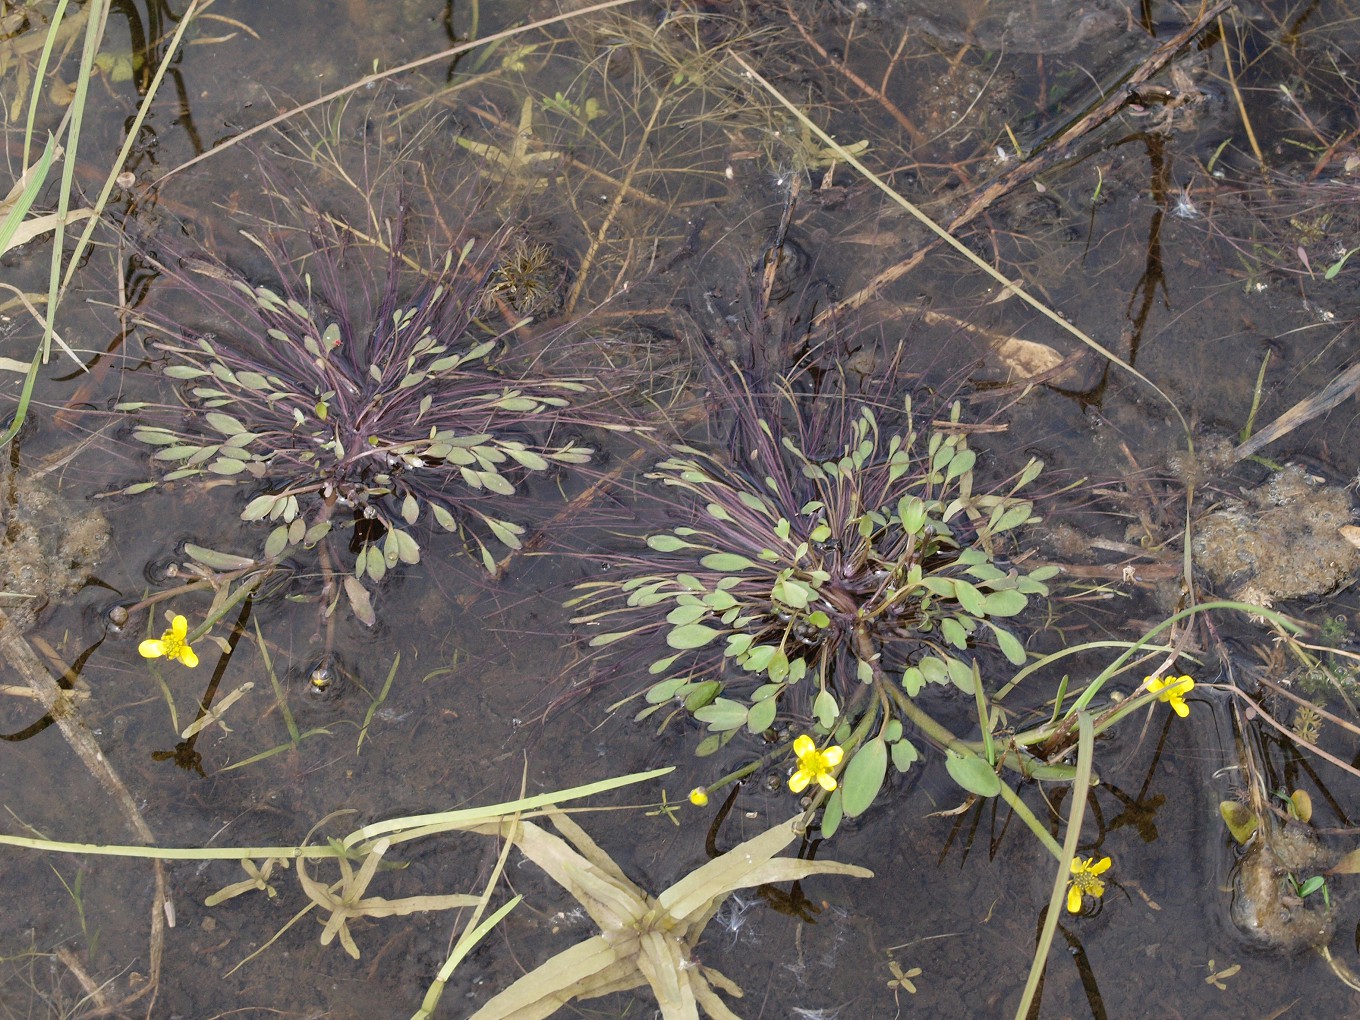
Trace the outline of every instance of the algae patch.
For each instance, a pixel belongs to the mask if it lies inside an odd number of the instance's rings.
[[[0,604],[14,626],[23,631],[31,626],[37,613],[51,601],[66,598],[85,584],[109,540],[108,523],[100,511],[75,507],[32,476],[18,477],[11,473],[0,484],[0,522],[4,523],[0,539]]]
[[[1346,535],[1354,533],[1350,496],[1344,488],[1319,484],[1300,467],[1290,466],[1272,476],[1265,483],[1198,521],[1193,542],[1194,561],[1218,587],[1239,600],[1269,607],[1276,600],[1329,594],[1348,581],[1360,566],[1360,551]]]

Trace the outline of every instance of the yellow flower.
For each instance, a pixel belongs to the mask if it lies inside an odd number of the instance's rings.
[[[709,796],[707,790],[703,787],[695,787],[688,795],[690,803],[697,807],[705,807],[709,802]]]
[[[1189,675],[1162,678],[1148,677],[1144,679],[1150,692],[1157,693],[1160,701],[1169,703],[1177,715],[1183,718],[1189,715],[1189,706],[1184,702],[1184,697],[1195,685],[1195,681]]]
[[[140,655],[147,658],[155,658],[164,657],[177,660],[187,667],[195,667],[199,661],[198,657],[186,640],[188,630],[186,618],[182,615],[175,615],[172,620],[170,629],[166,630],[160,639],[149,639],[140,643],[138,650]]]
[[[819,752],[812,738],[806,735],[801,735],[794,741],[793,750],[798,760],[798,767],[789,780],[789,789],[796,794],[801,792],[814,780],[826,791],[836,790],[837,782],[830,772],[842,761],[843,749],[839,746],[833,745]]]
[[[1079,913],[1082,907],[1083,894],[1098,898],[1102,897],[1105,887],[1104,881],[1098,877],[1111,866],[1111,859],[1107,856],[1097,861],[1093,858],[1074,858],[1070,863],[1071,876],[1067,893],[1067,908],[1070,913]]]

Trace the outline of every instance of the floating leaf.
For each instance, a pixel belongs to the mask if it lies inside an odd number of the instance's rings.
[[[769,729],[774,723],[779,704],[777,698],[772,697],[752,705],[747,715],[747,728],[751,733],[759,735]]]
[[[673,626],[683,626],[694,623],[709,615],[709,609],[703,604],[695,603],[675,606],[666,617],[666,621]]]
[[[204,417],[208,424],[217,431],[225,435],[230,436],[245,432],[245,427],[235,418],[230,415],[219,412],[208,412]]]
[[[1026,654],[1023,646],[1011,632],[987,621],[1001,651],[1008,661],[1013,665],[1022,666],[1026,661]]]
[[[842,805],[845,815],[856,818],[866,810],[877,796],[886,776],[888,754],[886,746],[882,739],[877,738],[867,742],[854,754],[841,776]]]
[[[954,595],[963,609],[970,614],[981,617],[987,614],[984,595],[971,584],[961,579],[954,579]]]
[[[926,680],[921,669],[917,666],[907,667],[904,673],[902,683],[907,695],[912,698],[916,697],[925,686]]]
[[[693,684],[686,689],[683,705],[686,710],[692,713],[703,707],[712,703],[722,689],[722,684],[718,681],[709,680]]]
[[[260,520],[269,515],[281,498],[272,494],[265,494],[252,499],[240,515],[241,520],[246,521]]]
[[[371,627],[376,624],[376,617],[372,608],[370,595],[366,588],[354,576],[347,576],[344,581],[344,589],[352,610],[356,618],[365,625]]]
[[[1243,803],[1231,799],[1220,802],[1219,811],[1233,838],[1240,845],[1245,845],[1259,827],[1259,818]]]
[[[903,773],[907,772],[912,764],[920,759],[919,752],[909,739],[901,738],[890,745],[891,756],[894,766],[898,772]]]
[[[985,599],[985,607],[987,616],[1008,617],[1017,615],[1024,610],[1027,604],[1027,599],[1025,595],[1013,589],[990,592]]]
[[[973,755],[961,755],[951,751],[946,751],[946,766],[949,773],[958,785],[968,792],[987,798],[996,796],[1000,789],[1000,780],[992,766],[983,759]]]
[[[702,648],[721,635],[720,631],[696,623],[674,628],[667,633],[667,643],[670,647],[681,650]]]
[[[826,802],[822,817],[821,834],[823,839],[830,839],[839,828],[844,816],[842,801],[842,792],[839,788],[831,793]]]
[[[288,530],[286,526],[279,526],[272,530],[266,541],[264,549],[264,558],[269,559],[274,559],[280,556],[288,545]]]
[[[691,544],[669,534],[659,534],[647,537],[646,543],[651,549],[662,552],[673,552],[688,548],[692,548]]]
[[[252,558],[213,550],[190,543],[185,543],[184,550],[188,556],[212,570],[221,571],[229,571],[246,569],[255,565],[257,561]]]
[[[814,700],[812,712],[814,717],[822,728],[829,731],[832,727],[839,714],[839,707],[835,697],[828,690],[821,690]]]
[[[700,562],[707,569],[722,572],[731,572],[758,568],[757,564],[746,557],[738,554],[718,552],[709,554],[701,558]]]
[[[743,703],[723,698],[717,698],[713,702],[694,711],[693,715],[698,721],[706,723],[711,731],[723,731],[735,729],[745,724],[748,716],[748,709]]]

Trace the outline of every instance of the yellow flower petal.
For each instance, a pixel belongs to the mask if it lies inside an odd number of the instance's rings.
[[[159,639],[148,639],[141,642],[138,647],[139,654],[143,657],[151,659],[162,657],[165,653],[165,644]]]
[[[810,784],[812,777],[812,773],[800,768],[789,778],[789,787],[792,792],[796,793],[800,793]]]
[[[816,745],[810,736],[804,734],[796,738],[793,744],[793,753],[801,760],[816,752]]]
[[[697,807],[705,807],[709,802],[709,795],[704,787],[695,787],[688,795],[691,804]]]
[[[192,668],[197,666],[199,662],[199,658],[192,648],[188,644],[184,644],[179,651],[178,658],[181,663],[187,667]]]
[[[829,792],[835,790],[837,786],[837,781],[827,772],[818,773],[817,780],[820,786],[825,790]]]
[[[825,750],[820,755],[822,763],[828,768],[834,768],[841,762],[844,753],[843,748],[837,745],[833,745]]]
[[[1109,869],[1112,863],[1111,858],[1106,856],[1098,862],[1092,863],[1088,862],[1088,866],[1085,870],[1094,875],[1099,875]]]
[[[172,619],[172,624],[171,629],[174,637],[182,642],[188,633],[187,620],[183,615],[175,615]]]
[[[1081,890],[1074,884],[1069,886],[1067,894],[1067,909],[1069,913],[1079,913],[1082,906],[1082,897]]]

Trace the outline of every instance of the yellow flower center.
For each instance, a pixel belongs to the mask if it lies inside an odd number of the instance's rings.
[[[1071,883],[1084,894],[1096,897],[1103,897],[1104,881],[1084,869],[1071,874]]]
[[[166,658],[175,659],[179,658],[181,651],[186,645],[185,640],[175,633],[172,627],[163,634],[161,640],[164,650],[163,654]]]

